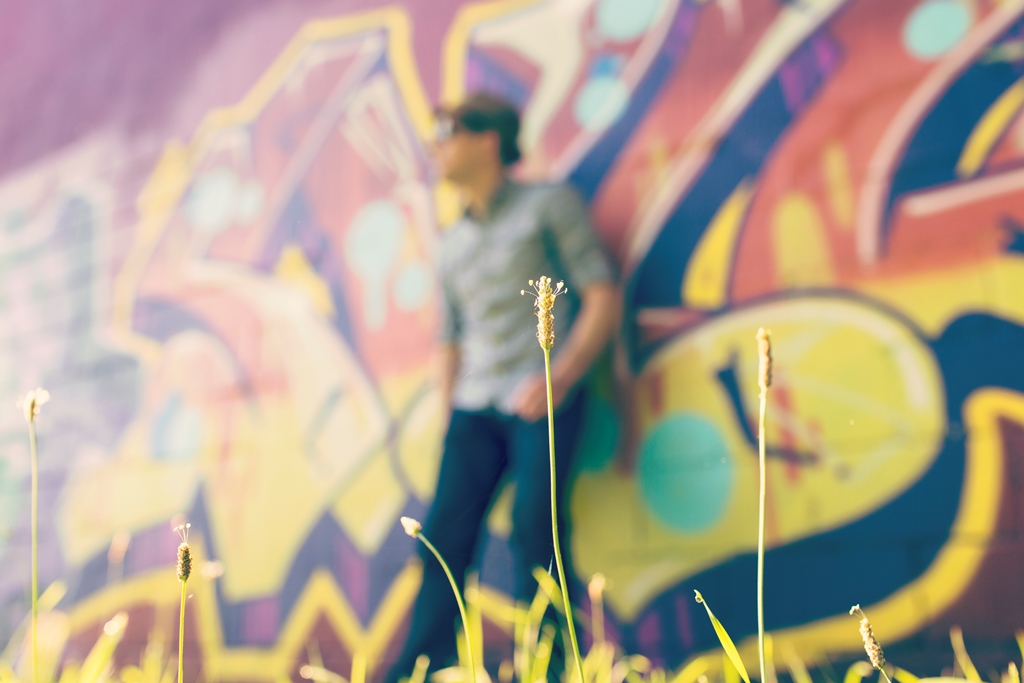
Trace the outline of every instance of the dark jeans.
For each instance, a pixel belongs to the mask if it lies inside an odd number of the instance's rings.
[[[491,410],[476,412],[456,410],[452,415],[445,441],[435,498],[424,525],[424,533],[448,563],[461,591],[466,573],[475,558],[484,520],[500,481],[507,472],[516,484],[510,543],[514,558],[515,598],[531,601],[538,587],[531,570],[538,566],[555,573],[551,524],[548,428],[546,417],[532,423]],[[405,646],[385,680],[390,683],[410,674],[419,654],[429,655],[431,672],[454,664],[457,656],[455,634],[460,625],[457,605],[442,567],[422,544],[417,544],[424,565],[422,585],[413,607],[410,629]],[[568,567],[568,544],[566,498],[572,459],[582,423],[584,399],[580,391],[566,401],[555,414],[556,462],[556,485],[562,558]]]

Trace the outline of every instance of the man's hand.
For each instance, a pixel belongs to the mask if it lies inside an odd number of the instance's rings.
[[[557,409],[569,391],[584,375],[607,342],[618,323],[619,309],[619,298],[615,287],[612,283],[602,282],[585,287],[581,292],[581,306],[576,319],[565,340],[556,344],[551,368],[553,384],[552,391],[553,409]],[[541,418],[547,412],[545,378],[543,372],[523,380],[514,392],[511,405],[515,414],[524,420],[532,422]]]
[[[460,351],[457,343],[449,342],[442,345],[439,351],[438,360],[437,378],[440,397],[442,421],[446,428],[450,418],[452,409],[452,397],[455,380],[460,364]]]
[[[545,416],[547,412],[547,396],[546,381],[544,373],[528,376],[521,381],[514,391],[512,406],[514,413],[520,418],[527,422],[534,422]],[[567,388],[561,382],[553,382],[552,395],[553,409],[557,409],[566,396]]]

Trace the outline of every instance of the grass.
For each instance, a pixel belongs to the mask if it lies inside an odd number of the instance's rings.
[[[549,625],[538,630],[543,612],[549,603],[559,605],[566,619],[565,639],[570,642],[575,660],[575,676],[580,683],[665,683],[669,679],[664,671],[651,667],[646,658],[622,655],[617,660],[615,648],[609,648],[604,636],[603,577],[591,581],[592,629],[594,645],[584,659],[580,654],[559,544],[555,487],[555,448],[550,353],[554,343],[553,328],[553,307],[556,297],[564,291],[562,282],[552,287],[550,277],[529,282],[536,296],[535,306],[538,318],[537,337],[544,354],[548,412],[552,534],[559,582],[556,587],[550,576],[538,569],[536,573],[539,585],[538,594],[528,610],[517,610],[515,640],[516,647],[515,666],[523,683],[535,683],[546,679],[550,662],[551,646],[556,635]],[[770,332],[763,327],[757,331],[759,403],[758,436],[759,479],[756,606],[758,627],[757,638],[760,681],[774,680],[774,663],[769,670],[768,637],[765,631],[764,605],[765,519],[767,490],[766,439],[766,412],[773,371]],[[696,602],[703,604],[728,660],[745,682],[751,682],[737,647],[702,595],[696,591]],[[884,657],[867,619],[857,606],[851,612],[861,616],[861,632],[870,662],[886,683],[893,683],[885,669]],[[706,681],[707,666],[702,672],[698,665],[706,665],[706,657],[698,656],[671,678],[671,683],[689,683]],[[806,665],[791,652],[787,657],[794,680],[811,681]],[[856,664],[847,674],[845,681],[860,680],[859,668]],[[463,601],[449,572],[449,578],[461,606]],[[917,678],[904,671],[906,680]],[[1019,683],[1019,677],[1010,676],[1009,680]],[[463,617],[469,643],[468,624]],[[444,560],[431,548],[443,565]],[[1009,673],[1016,672],[1012,664]]]
[[[402,517],[400,521],[407,534],[423,543],[434,556],[442,567],[449,581],[457,603],[463,625],[463,629],[470,672],[470,680],[476,683],[477,670],[474,660],[473,650],[474,650],[465,602],[454,577],[447,563],[443,557],[422,531],[422,525],[417,521],[408,517]]]
[[[551,350],[554,344],[553,319],[553,306],[558,295],[564,291],[561,281],[553,289],[550,278],[540,277],[535,286],[537,295],[535,304],[538,320],[538,341],[544,353],[549,444],[550,498],[552,532],[554,556],[558,574],[569,638],[580,683],[585,681],[581,656],[570,602],[559,537],[556,483],[556,462],[553,395],[551,364]]]
[[[18,403],[23,409],[28,427],[30,446],[31,492],[30,496],[31,556],[31,668],[32,683],[38,683],[39,664],[38,647],[38,609],[39,605],[38,570],[38,491],[39,487],[36,419],[39,415],[41,406],[49,401],[50,395],[45,389],[39,388],[28,392]]]
[[[766,658],[766,635],[764,625],[764,571],[765,543],[764,539],[766,496],[766,436],[765,428],[767,400],[773,372],[770,332],[762,327],[757,333],[759,365],[758,380],[760,398],[758,429],[759,481],[757,571],[758,651],[761,683],[768,681],[768,670]],[[886,662],[882,648],[873,631],[872,625],[858,604],[849,611],[860,620],[860,633],[865,651],[871,666],[885,683],[894,683],[886,669]],[[745,681],[749,681],[741,658],[730,636],[698,592],[697,601],[703,603],[725,653]],[[968,680],[981,683],[981,679],[967,655],[959,627],[952,627],[950,635],[956,659],[965,679],[947,678],[942,680]],[[791,670],[794,679],[810,680],[806,667],[794,654]],[[1012,661],[1003,677],[1004,682],[1019,683],[1019,675]],[[846,675],[844,681],[859,680],[864,677],[853,668],[864,662],[857,662]],[[916,681],[917,677],[901,669],[895,669],[903,674],[904,679]],[[1021,651],[1024,657],[1024,633],[1018,631],[1018,639]]]
[[[859,618],[860,622],[860,632],[866,653],[873,668],[879,671],[882,678],[888,683],[893,683],[886,670],[886,662],[883,651],[878,641],[873,632],[871,624],[867,617],[861,609],[859,605],[855,605],[850,609],[850,614]]]
[[[178,547],[177,553],[176,574],[181,586],[179,621],[178,656],[178,683],[183,683],[184,639],[185,613],[187,594],[187,582],[191,574],[193,560],[191,548],[188,542],[188,537],[191,523],[178,525],[175,530],[181,541]]]
[[[767,478],[765,422],[768,393],[772,376],[772,365],[770,332],[762,327],[757,334],[759,365],[758,381],[759,387],[759,428],[758,432],[759,470],[758,542],[757,559],[757,604],[758,626],[758,643],[760,678],[762,682],[767,681],[767,669],[765,655],[764,598],[764,568],[765,546],[764,538],[766,503],[766,482]]]
[[[38,502],[39,474],[36,423],[43,405],[49,401],[50,395],[45,389],[39,388],[28,392],[18,403],[23,410],[28,427],[31,465],[30,523],[31,527],[31,605],[27,638],[29,657],[29,680],[38,683],[45,678],[47,683],[53,682],[68,633],[64,629],[55,641],[41,642],[39,625],[41,616],[53,617],[55,623],[63,623],[54,609],[66,592],[66,587],[60,582],[51,585],[40,597],[39,588],[38,538]],[[87,656],[80,664],[66,661],[60,674],[59,683],[98,683],[109,678],[114,652],[124,635],[128,620],[126,613],[118,613],[104,625],[103,632]],[[21,683],[21,678],[6,658],[12,649],[13,641],[4,652],[4,661],[0,661],[0,683]],[[45,662],[40,656],[45,653]]]
[[[511,683],[518,674],[519,683],[538,683],[548,679],[557,629],[543,620],[549,605],[565,616],[563,638],[571,647],[575,665],[572,672],[562,672],[567,683],[706,683],[714,667],[710,654],[697,655],[673,675],[653,665],[643,656],[626,654],[606,639],[603,593],[607,585],[602,575],[594,575],[588,587],[591,606],[590,627],[593,645],[582,657],[560,549],[556,488],[554,413],[551,376],[551,352],[553,345],[553,304],[564,290],[561,282],[552,288],[550,278],[542,277],[534,284],[538,322],[537,336],[545,357],[551,493],[552,538],[558,582],[539,567],[535,572],[539,588],[530,606],[514,608],[512,616],[515,651],[513,662],[504,662],[499,672],[499,683]],[[32,555],[31,610],[27,632],[31,683],[55,683],[58,663],[65,641],[50,644],[41,663],[39,618],[50,615],[64,593],[59,583],[38,595],[38,455],[35,420],[50,394],[38,388],[21,399],[29,431],[31,466],[31,527]],[[125,683],[170,683],[171,672],[162,665],[164,650],[151,638],[141,667],[127,666],[119,672],[112,671],[113,654],[124,635],[128,619],[122,612],[107,622],[99,639],[82,663],[65,662],[58,683],[101,683],[112,679]],[[760,407],[758,425],[759,486],[757,582],[758,650],[761,683],[768,679],[772,657],[764,624],[764,581],[766,482],[765,422],[772,375],[771,343],[768,330],[758,330]],[[444,568],[460,610],[469,676],[459,676],[477,683],[478,673],[490,681],[485,669],[477,667],[475,653],[483,645],[479,605],[472,605],[475,620],[468,619],[467,598],[478,590],[462,595],[448,565],[414,519],[401,518],[407,533],[422,541]],[[886,683],[892,683],[882,649],[863,610],[856,606],[850,612],[860,619],[860,632],[871,667],[857,661],[844,676],[845,683],[859,682],[873,668]],[[187,585],[194,561],[188,541],[189,524],[176,527],[180,540],[176,573],[181,586],[176,681],[184,683],[184,632]],[[746,683],[751,681],[736,645],[699,591],[695,597],[704,607],[730,664]],[[951,641],[963,680],[981,683],[981,678],[967,654],[959,628],[951,629]],[[301,677],[325,683],[348,683],[342,676],[324,669],[318,657],[310,656],[310,663],[300,669]],[[792,654],[786,657],[794,682],[810,683],[806,665]],[[8,663],[11,643],[0,660],[0,683],[23,683]],[[408,683],[425,683],[428,659],[420,656]],[[364,683],[366,660],[359,655],[353,659],[352,683]],[[1016,666],[1012,662],[1002,676],[1003,683],[1021,683]],[[896,667],[894,677],[906,683],[917,678]],[[1018,642],[1024,656],[1024,632],[1018,632]]]

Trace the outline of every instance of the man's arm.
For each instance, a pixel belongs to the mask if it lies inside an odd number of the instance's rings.
[[[620,307],[617,288],[611,282],[597,282],[584,288],[581,293],[581,307],[566,339],[556,341],[553,352],[552,369],[552,393],[553,405],[556,409],[572,386],[584,376],[603,349],[619,325]],[[547,413],[546,379],[542,376],[530,378],[520,386],[514,405],[515,414],[527,421],[538,420]]]
[[[619,323],[619,299],[616,287],[610,282],[594,283],[584,289],[581,295],[581,308],[560,350],[556,344],[552,366],[552,386],[561,388],[563,394],[584,376],[608,342]]]
[[[580,300],[580,309],[565,339],[556,341],[553,351],[552,372],[552,391],[553,405],[556,409],[571,387],[581,379],[604,348],[619,322],[619,297],[610,262],[589,222],[586,207],[579,193],[567,186],[553,188],[543,208],[542,219],[554,241],[561,261],[566,270],[565,277],[569,287],[575,287]],[[546,413],[546,385],[542,376],[524,379],[513,399],[513,409],[524,420],[535,421]]]
[[[460,309],[444,264],[443,254],[439,251],[437,258],[438,280],[441,298],[440,317],[440,333],[436,377],[442,403],[442,419],[447,426],[452,408],[452,400],[455,383],[460,363],[459,345],[462,325]]]
[[[459,369],[460,357],[458,344],[447,342],[441,345],[439,352],[438,384],[442,402],[442,417],[446,423],[452,411],[452,398],[455,380]]]

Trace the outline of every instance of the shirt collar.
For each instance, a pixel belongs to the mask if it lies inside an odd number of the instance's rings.
[[[486,219],[482,221],[478,216],[474,215],[468,206],[464,207],[463,212],[463,217],[477,223],[490,222],[495,216],[498,211],[512,195],[518,186],[517,182],[505,177],[502,183],[492,196],[489,204]]]

